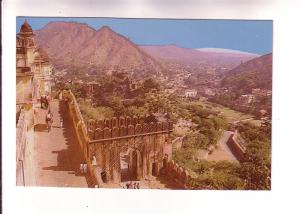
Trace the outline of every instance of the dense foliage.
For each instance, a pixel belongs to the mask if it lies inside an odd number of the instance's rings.
[[[271,127],[259,127],[253,126],[249,124],[246,124],[239,127],[239,130],[244,139],[246,139],[248,143],[246,152],[245,157],[241,164],[241,168],[240,177],[246,181],[246,189],[251,189],[262,190],[271,188]]]
[[[217,163],[205,161],[200,161],[195,158],[199,149],[207,149],[211,146],[216,144],[218,137],[218,130],[226,127],[226,121],[220,117],[213,116],[208,119],[207,116],[209,113],[200,107],[191,107],[190,110],[195,113],[193,121],[196,124],[194,132],[187,135],[187,138],[182,148],[173,152],[173,159],[179,164],[190,170],[194,175],[193,183],[190,184],[190,188],[203,189],[249,189],[262,190],[271,188],[271,127],[269,126],[259,127],[246,123],[239,126],[238,130],[247,143],[247,149],[243,160],[238,164],[222,161]]]

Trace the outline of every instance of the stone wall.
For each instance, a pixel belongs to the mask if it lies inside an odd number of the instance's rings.
[[[97,161],[97,166],[99,166],[105,174],[105,180],[117,183],[121,181],[120,154],[123,152],[129,152],[129,170],[134,179],[140,180],[150,175],[157,175],[162,167],[163,163],[163,159],[166,155],[169,157],[171,156],[170,149],[169,134],[173,127],[171,123],[165,122],[164,123],[156,122],[145,123],[145,116],[136,117],[124,117],[101,120],[89,120],[87,124],[87,128],[91,146],[89,147],[91,156],[95,156]]]
[[[158,175],[163,166],[164,158],[171,159],[171,154],[170,150],[171,146],[169,135],[173,128],[172,124],[168,122],[146,122],[147,117],[142,116],[113,118],[102,120],[90,120],[85,124],[75,97],[71,91],[65,91],[63,95],[68,101],[68,107],[80,146],[83,151],[90,173],[97,180],[99,187],[105,182],[112,182],[117,183],[121,181],[120,154],[127,151],[129,155],[129,171],[137,180],[145,178],[149,175]],[[91,164],[94,157],[96,159],[96,163]]]
[[[172,160],[167,162],[161,172],[162,174],[163,175],[167,177],[171,182],[175,182],[180,188],[185,189],[189,186],[189,184],[193,178],[192,177],[186,168],[180,166]]]
[[[227,143],[227,144],[232,152],[239,161],[241,161],[243,160],[246,149],[245,146],[244,146],[241,138],[237,132],[235,132],[235,133],[231,135]]]
[[[32,104],[24,104],[21,108],[18,119],[16,127],[16,185],[21,186],[28,186],[35,185],[35,176],[33,172],[34,171],[33,158],[34,137],[33,128],[33,108]]]
[[[25,187],[25,173],[24,169],[25,161],[25,152],[27,145],[26,133],[27,131],[27,126],[25,118],[25,114],[24,110],[21,110],[19,118],[17,123],[16,132],[16,184],[19,185],[24,185]]]
[[[32,99],[32,93],[33,89],[32,84],[32,75],[19,74],[16,78],[16,103],[19,104],[27,103],[31,101]]]

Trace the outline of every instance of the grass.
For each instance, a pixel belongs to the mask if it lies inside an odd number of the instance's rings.
[[[216,111],[222,112],[222,114],[228,121],[232,123],[236,121],[245,120],[253,124],[253,125],[260,126],[261,122],[262,121],[256,120],[254,119],[252,115],[243,113],[218,104],[214,103],[204,100],[197,100],[199,101],[194,101],[191,103],[201,105],[205,108],[210,109]]]

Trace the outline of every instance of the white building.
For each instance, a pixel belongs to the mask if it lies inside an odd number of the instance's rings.
[[[197,95],[197,91],[194,89],[189,89],[185,90],[185,97],[188,98],[195,98]]]

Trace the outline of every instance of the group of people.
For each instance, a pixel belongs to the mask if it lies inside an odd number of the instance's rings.
[[[40,99],[41,108],[46,108],[47,109],[49,107],[50,97],[48,94],[43,94]]]
[[[133,182],[131,181],[126,183],[126,188],[129,189],[140,189],[140,185],[139,182]]]
[[[51,128],[53,121],[53,115],[50,109],[50,96],[45,94],[46,95],[42,95],[40,99],[41,106],[42,110],[44,108],[48,109],[48,111],[46,115],[45,121],[47,126],[48,132],[52,129]],[[60,127],[63,128],[63,120],[61,117],[60,122]]]
[[[87,173],[88,169],[88,167],[86,163],[81,163],[80,166],[80,173],[85,174]]]

